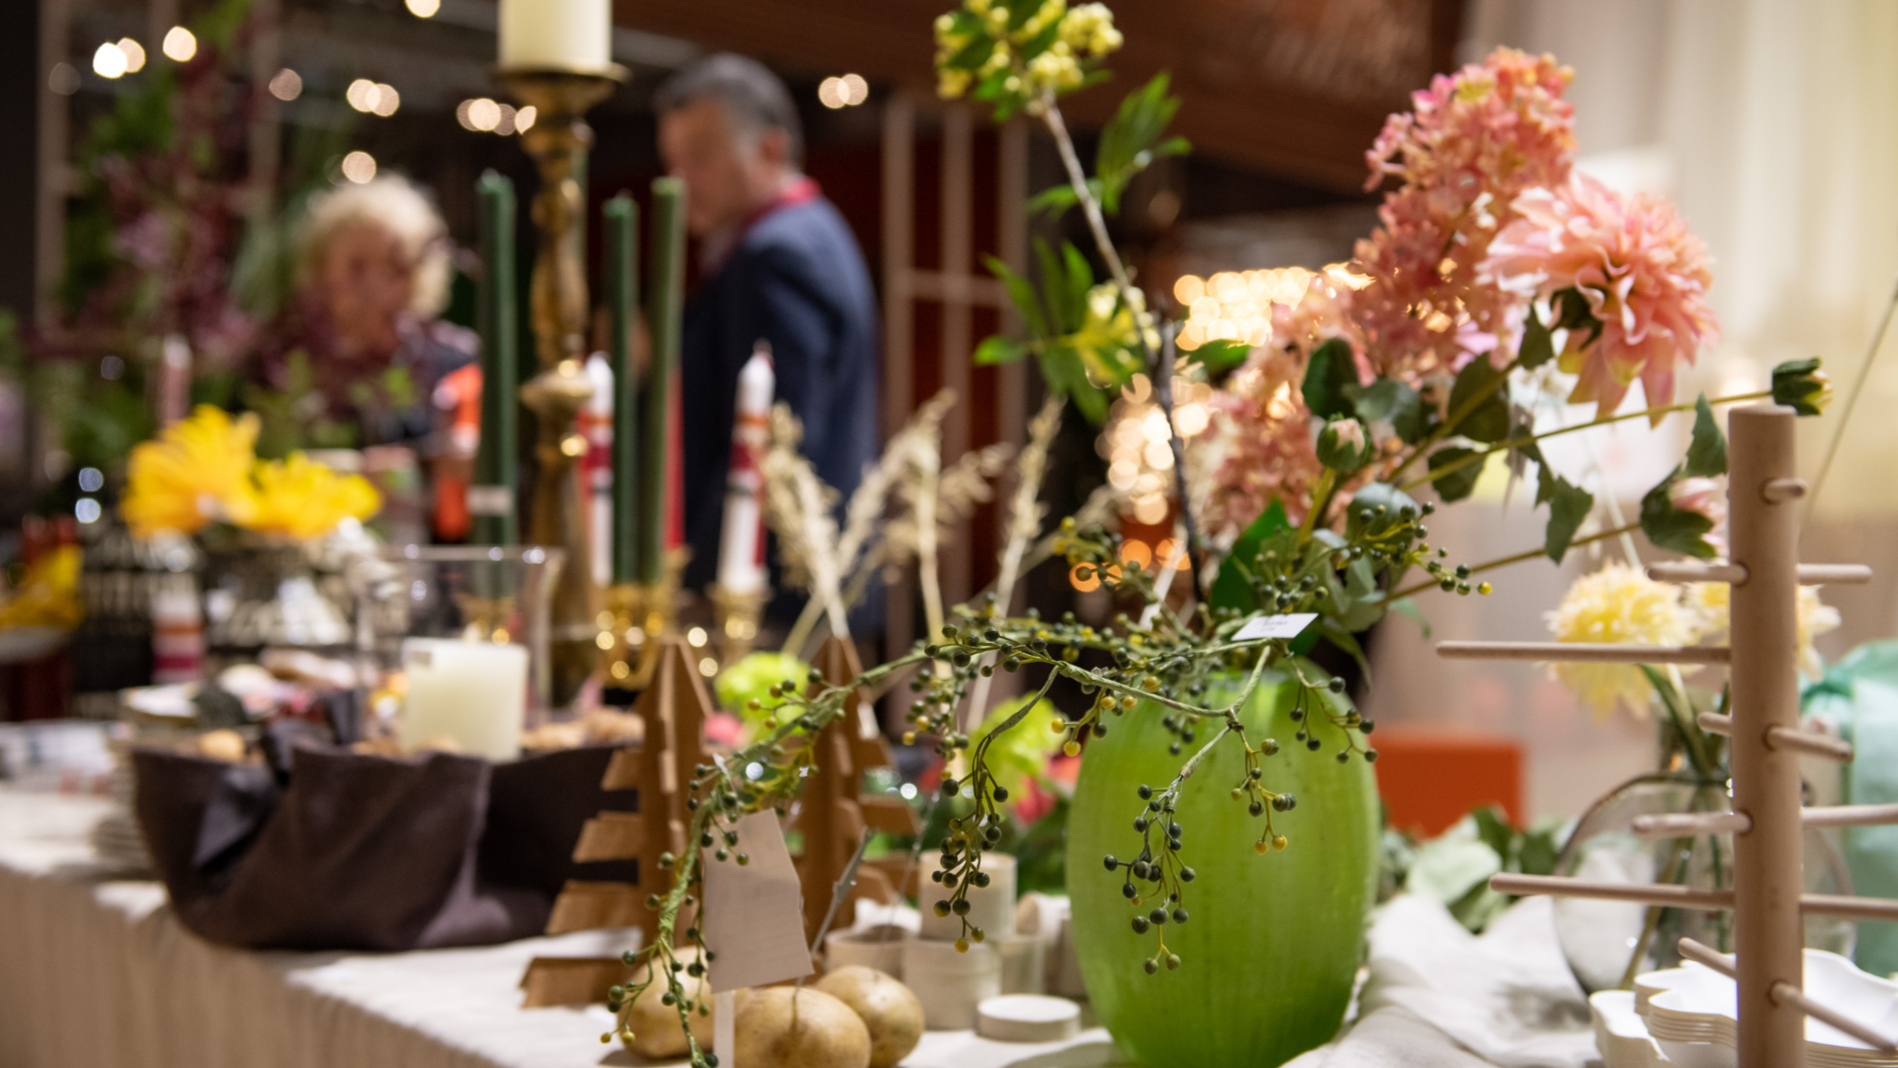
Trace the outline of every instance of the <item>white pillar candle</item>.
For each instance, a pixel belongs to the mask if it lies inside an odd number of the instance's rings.
[[[528,649],[518,645],[449,639],[410,638],[402,644],[407,691],[398,733],[404,748],[412,748],[444,738],[451,739],[463,753],[500,761],[518,758],[528,684]]]
[[[760,464],[768,439],[770,411],[775,392],[775,377],[768,346],[763,341],[741,370],[738,382],[731,454],[723,514],[717,584],[729,592],[750,594],[762,592],[766,586],[762,505],[763,485]]]
[[[600,72],[610,65],[611,23],[610,0],[500,0],[499,29],[499,64],[502,69],[545,69]]]

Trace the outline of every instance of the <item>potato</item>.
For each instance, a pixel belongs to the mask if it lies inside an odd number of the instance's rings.
[[[636,998],[627,1014],[626,1023],[632,1032],[631,1039],[621,1039],[628,1050],[649,1060],[685,1056],[689,1048],[676,1006],[663,1004],[662,1000],[668,988],[663,973]],[[714,1005],[707,979],[681,972],[678,977],[686,998],[695,1003],[691,1011],[691,1033],[703,1050],[710,1050],[713,1039]],[[699,951],[695,948],[677,951],[676,958],[687,967],[699,959]],[[646,969],[636,977],[642,981],[646,978]],[[701,1003],[707,1012],[701,1016],[698,1007]]]
[[[832,971],[816,984],[816,989],[840,999],[864,1021],[871,1040],[870,1068],[893,1068],[919,1045],[925,1026],[923,1009],[915,994],[903,983],[885,972],[864,966],[847,966]]]
[[[741,991],[736,1002],[735,1062],[743,1068],[867,1068],[871,1063],[871,1037],[862,1019],[838,998],[813,988],[773,987]]]

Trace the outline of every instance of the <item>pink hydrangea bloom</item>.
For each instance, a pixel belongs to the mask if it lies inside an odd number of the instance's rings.
[[[1617,409],[1631,383],[1640,378],[1649,405],[1666,405],[1673,399],[1676,368],[1681,361],[1693,363],[1699,346],[1718,340],[1718,324],[1705,296],[1712,277],[1705,249],[1669,203],[1642,195],[1624,196],[1579,173],[1559,187],[1524,191],[1513,204],[1517,218],[1494,239],[1478,277],[1520,298],[1543,297],[1572,287],[1578,289],[1603,327],[1597,339],[1585,330],[1572,330],[1559,366],[1579,376],[1570,401],[1596,404],[1603,414]]]
[[[1355,295],[1353,315],[1367,342],[1372,364],[1383,374],[1402,368],[1421,374],[1461,367],[1472,353],[1491,352],[1499,367],[1520,330],[1520,301],[1479,280],[1476,270],[1496,234],[1514,220],[1512,203],[1524,189],[1561,184],[1567,178],[1574,150],[1572,106],[1561,97],[1574,73],[1553,59],[1504,48],[1450,76],[1436,76],[1430,88],[1413,93],[1413,111],[1391,116],[1367,157],[1372,171],[1367,187],[1373,189],[1392,175],[1403,180],[1379,209],[1380,227],[1356,247],[1356,262],[1373,283]]]

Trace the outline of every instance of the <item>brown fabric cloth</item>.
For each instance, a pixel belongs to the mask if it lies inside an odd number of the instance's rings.
[[[634,809],[637,793],[599,790],[611,747],[558,751],[500,765],[444,752],[397,760],[302,742],[289,751],[286,786],[265,766],[233,765],[156,749],[135,749],[135,813],[181,923],[208,941],[249,948],[396,951],[505,942],[542,933],[555,896],[567,879],[634,881],[634,862],[575,864],[570,857],[584,822],[603,809]]]

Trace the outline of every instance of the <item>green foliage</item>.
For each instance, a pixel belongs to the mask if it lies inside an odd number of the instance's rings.
[[[1244,363],[1253,347],[1242,341],[1226,339],[1215,339],[1203,343],[1186,355],[1187,362],[1205,367],[1208,381],[1215,383]]]
[[[1033,245],[1040,287],[992,256],[985,259],[986,266],[1001,282],[1031,335],[1025,342],[994,335],[979,344],[973,358],[978,365],[1009,363],[1033,353],[1051,391],[1070,398],[1089,421],[1097,426],[1104,420],[1115,392],[1143,368],[1136,322],[1150,322],[1143,309],[1129,308],[1114,286],[1098,283],[1086,257],[1070,242],[1057,249],[1038,237]]]
[[[1695,409],[1696,414],[1690,444],[1683,467],[1683,474],[1688,477],[1718,477],[1727,473],[1727,451],[1726,442],[1704,393],[1697,398]]]
[[[1396,379],[1381,379],[1368,386],[1349,384],[1343,388],[1344,394],[1352,403],[1357,416],[1366,423],[1389,423],[1396,429],[1407,424],[1416,425],[1421,407],[1421,395],[1406,383]]]
[[[281,390],[274,390],[255,383],[241,385],[241,395],[245,409],[258,414],[260,425],[256,449],[258,455],[267,459],[281,458],[298,449],[319,448],[350,448],[356,445],[356,428],[329,418],[327,400],[317,387],[315,372],[306,350],[296,349],[285,357],[285,384]]]
[[[1030,729],[1038,724],[1029,725],[997,735],[986,751],[986,761],[996,783],[1015,796],[1022,796],[1030,779],[1042,779],[1049,759],[1060,747],[1060,737],[1044,730]],[[1023,696],[997,704],[970,736],[972,745],[979,745],[1018,712],[1030,705],[1034,699],[1032,695]]]
[[[1477,457],[1481,455],[1479,450],[1459,446],[1438,449],[1428,457],[1428,466],[1432,474],[1432,484],[1444,502],[1454,502],[1467,498],[1473,491],[1481,475],[1484,465]]]
[[[1523,339],[1519,348],[1517,365],[1524,370],[1532,370],[1549,362],[1555,358],[1551,332],[1540,320],[1532,304],[1528,310]]]
[[[1516,899],[1490,890],[1488,880],[1497,873],[1553,875],[1564,828],[1561,820],[1541,819],[1525,830],[1513,828],[1499,808],[1491,806],[1473,811],[1440,836],[1422,843],[1401,832],[1387,830],[1383,850],[1383,883],[1391,893],[1398,889],[1439,900],[1468,930],[1479,934]]]
[[[1356,363],[1348,343],[1340,338],[1332,338],[1318,345],[1310,354],[1302,387],[1302,396],[1310,413],[1325,419],[1350,416],[1355,410],[1350,397],[1345,393],[1346,387],[1361,385]]]
[[[1549,502],[1549,517],[1546,525],[1544,552],[1554,563],[1561,564],[1578,529],[1593,509],[1594,499],[1591,493],[1569,482],[1551,470],[1545,462],[1539,466],[1537,503]]]
[[[1486,357],[1476,357],[1455,378],[1448,404],[1452,419],[1461,417],[1453,428],[1454,434],[1490,445],[1508,439],[1511,421],[1506,397],[1507,387],[1503,372],[1496,369]]]
[[[1229,609],[1235,611],[1251,611],[1255,609],[1256,601],[1249,567],[1266,547],[1267,541],[1277,535],[1293,532],[1281,502],[1274,499],[1264,512],[1252,522],[1236,541],[1220,566],[1209,595],[1210,605],[1216,609]]]
[[[1640,510],[1641,529],[1650,542],[1657,547],[1709,560],[1718,554],[1705,537],[1716,527],[1712,519],[1699,513],[1680,509],[1673,503],[1671,492],[1673,485],[1683,477],[1683,467],[1678,466],[1643,497]]]
[[[1096,155],[1094,180],[1100,184],[1099,197],[1103,210],[1111,214],[1118,213],[1120,197],[1131,180],[1158,159],[1183,155],[1190,151],[1190,144],[1182,137],[1164,138],[1165,132],[1180,106],[1181,99],[1168,95],[1169,75],[1163,70],[1140,89],[1128,94],[1121,103],[1115,115],[1102,129]]]

